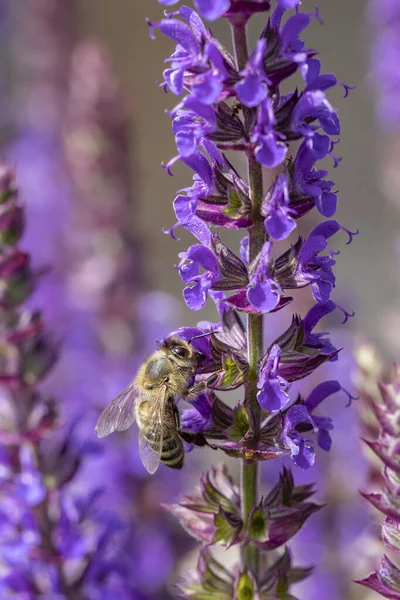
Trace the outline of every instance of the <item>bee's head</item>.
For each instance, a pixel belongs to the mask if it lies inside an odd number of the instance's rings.
[[[160,349],[166,353],[172,355],[175,360],[182,366],[194,366],[198,363],[199,355],[190,343],[180,338],[172,336],[173,337],[166,338],[160,345]]]

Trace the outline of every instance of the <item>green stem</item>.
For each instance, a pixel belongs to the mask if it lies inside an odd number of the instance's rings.
[[[247,324],[248,340],[248,355],[249,369],[248,382],[246,390],[246,402],[253,415],[256,445],[260,427],[260,409],[257,399],[257,385],[258,365],[263,355],[263,315],[249,315]],[[249,247],[250,261],[254,259],[260,252],[265,240],[265,229],[261,217],[261,205],[263,197],[263,190],[262,167],[249,155],[248,160],[248,177],[252,207],[253,224],[249,231]],[[245,526],[247,525],[249,513],[259,500],[259,470],[258,461],[243,459],[241,473],[241,490],[242,516]],[[237,67],[239,71],[243,69],[248,59],[246,25],[242,22],[232,22],[233,37]],[[253,544],[248,544],[242,551],[242,567],[251,569],[257,577],[259,570],[259,549]],[[246,107],[242,107],[246,130],[249,131],[252,115],[252,110]]]

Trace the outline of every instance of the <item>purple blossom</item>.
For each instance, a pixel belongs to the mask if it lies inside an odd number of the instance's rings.
[[[267,233],[274,239],[279,241],[287,238],[296,226],[293,216],[295,212],[290,206],[289,188],[287,178],[283,173],[277,177],[266,198],[263,205],[263,213],[266,218],[264,223]]]
[[[254,107],[260,104],[267,96],[268,86],[269,80],[263,69],[264,55],[266,48],[266,40],[262,38],[258,41],[245,69],[240,72],[242,79],[236,84],[235,88],[238,98],[243,105],[250,107]]]
[[[178,254],[181,259],[178,269],[183,282],[186,286],[184,292],[185,301],[189,308],[193,310],[200,310],[206,303],[209,291],[212,286],[220,277],[220,271],[217,259],[212,251],[206,247],[199,244],[190,247],[188,251]],[[205,273],[200,273],[200,269],[204,269]]]
[[[271,349],[266,360],[263,364],[257,385],[258,390],[257,399],[261,407],[268,412],[275,412],[280,410],[288,403],[289,399],[287,391],[288,387],[288,383],[284,378],[279,375],[278,369],[281,352],[279,346],[275,344]]]
[[[258,114],[257,123],[252,132],[251,140],[255,147],[254,151],[256,159],[262,166],[269,168],[274,168],[283,163],[287,153],[287,147],[284,142],[280,140],[280,137],[274,128],[276,122],[271,101],[269,98],[265,98],[258,110]]]
[[[266,242],[263,247],[260,253],[256,267],[251,275],[247,291],[247,297],[252,306],[261,312],[269,312],[278,306],[280,295],[280,290],[274,280],[269,274],[270,255],[272,246],[270,242]]]
[[[315,132],[311,148],[307,141],[303,141],[298,151],[293,164],[293,172],[291,178],[291,192],[298,197],[303,197],[303,203],[310,199],[316,206],[318,210],[324,217],[332,217],[336,211],[337,198],[336,193],[332,192],[333,182],[323,179],[327,174],[327,170],[319,170],[313,169],[315,162],[322,159],[329,153],[331,144],[329,137]]]
[[[315,452],[311,441],[296,430],[297,427],[306,425],[311,430],[317,431],[316,426],[306,407],[295,405],[288,410],[285,416],[284,428],[282,434],[283,441],[287,444],[290,449],[292,458],[296,465],[306,470],[313,465],[315,461]]]

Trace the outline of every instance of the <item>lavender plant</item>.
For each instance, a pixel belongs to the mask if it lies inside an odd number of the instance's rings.
[[[74,3],[61,0],[25,1],[10,2],[8,17],[10,24],[8,48],[13,48],[11,60],[15,73],[12,97],[6,99],[12,108],[15,137],[4,151],[18,167],[20,199],[25,208],[27,227],[23,241],[37,264],[50,268],[35,291],[34,304],[42,307],[48,325],[62,341],[62,355],[41,385],[42,395],[57,396],[57,406],[61,413],[67,439],[81,465],[66,489],[65,497],[70,501],[72,487],[75,494],[89,497],[105,485],[103,473],[107,472],[107,490],[97,501],[99,516],[113,515],[110,526],[117,530],[111,541],[114,553],[100,544],[93,581],[80,589],[86,598],[152,600],[165,600],[170,597],[164,585],[174,566],[193,543],[158,504],[172,500],[180,479],[173,483],[161,473],[154,479],[143,477],[132,440],[127,437],[110,440],[101,456],[94,452],[93,427],[103,398],[113,394],[132,373],[156,337],[164,334],[173,326],[175,306],[166,294],[148,292],[144,280],[139,234],[129,221],[128,215],[135,199],[136,174],[129,166],[130,145],[127,136],[129,121],[120,84],[104,47],[94,42],[76,42],[78,17],[74,10]],[[93,527],[82,526],[82,545],[91,549],[95,543]],[[108,578],[101,564],[102,560],[119,569]],[[68,453],[59,458],[54,468],[62,472],[64,459],[70,461]],[[29,522],[26,533],[22,522],[20,537],[30,536]],[[86,559],[75,557],[75,563],[79,568]],[[146,310],[146,325],[142,327],[144,306]]]
[[[348,320],[349,313],[333,301],[335,253],[329,239],[342,230],[351,242],[354,234],[333,219],[338,198],[325,170],[315,168],[317,162],[329,156],[338,165],[333,150],[340,131],[339,117],[325,95],[327,89],[341,84],[347,97],[349,89],[332,74],[323,74],[314,49],[307,49],[299,34],[314,20],[321,21],[318,13],[301,12],[297,0],[278,0],[274,8],[269,1],[227,0],[197,0],[196,7],[207,21],[226,17],[233,34],[234,57],[213,35],[197,13],[185,5],[157,23],[149,22],[151,37],[159,30],[177,43],[164,74],[163,88],[182,98],[171,113],[178,154],[164,166],[169,173],[178,159],[194,171],[193,185],[179,191],[174,203],[177,224],[169,231],[173,238],[177,227],[184,226],[198,241],[182,254],[177,269],[183,281],[185,302],[194,312],[203,308],[210,295],[219,309],[220,323],[180,329],[173,334],[190,341],[202,357],[196,374],[197,382],[208,382],[209,390],[199,395],[182,415],[182,429],[241,461],[241,482],[238,488],[224,466],[213,468],[201,478],[199,490],[170,507],[187,531],[205,544],[199,559],[197,572],[179,586],[182,597],[195,599],[220,598],[294,598],[291,585],[309,576],[310,569],[293,568],[289,550],[279,551],[321,505],[311,501],[313,486],[296,486],[290,470],[284,468],[275,487],[260,499],[259,463],[289,454],[297,466],[308,469],[315,461],[314,441],[327,452],[331,446],[332,420],[315,412],[327,397],[344,389],[338,381],[322,381],[307,397],[290,395],[291,384],[312,374],[321,364],[338,359],[338,351],[326,335],[313,331],[322,318],[338,308]],[[283,334],[263,345],[269,318],[293,303],[292,290],[310,287],[315,304],[304,317],[294,313]],[[211,545],[240,546],[241,564],[231,572],[216,561],[209,549]],[[288,245],[299,219],[315,208],[325,220]],[[248,49],[247,24],[252,16],[271,12],[252,52]],[[237,254],[228,247],[214,228],[246,231]],[[235,389],[244,386],[244,399],[232,409],[215,392]],[[227,152],[241,153],[247,163],[247,178],[242,177],[229,160]],[[304,83],[302,89],[283,94],[282,89],[298,71]],[[264,190],[263,171],[267,168],[273,183]],[[163,5],[175,5],[175,0],[159,0]],[[286,11],[295,8],[296,12],[287,18]],[[297,150],[288,150],[291,143],[297,143]],[[279,249],[286,240],[287,250]]]
[[[358,349],[358,360],[364,376],[360,380],[360,394],[372,409],[376,419],[375,423],[371,422],[371,418],[364,419],[367,431],[373,432],[377,422],[379,429],[376,438],[371,440],[369,435],[365,442],[377,460],[372,463],[372,472],[375,485],[380,487],[379,492],[362,492],[363,496],[377,509],[385,515],[381,528],[381,538],[390,553],[400,553],[399,529],[400,517],[398,498],[399,478],[398,435],[400,377],[399,366],[395,366],[390,377],[383,378],[382,369],[375,351],[365,345]],[[356,582],[377,592],[383,597],[394,600],[400,598],[400,569],[386,554],[382,558],[380,568],[366,578]],[[381,464],[381,477],[379,474],[376,462]]]
[[[113,560],[110,539],[118,524],[116,517],[101,509],[99,502],[100,488],[92,489],[86,494],[73,493],[74,485],[82,464],[93,450],[93,444],[82,445],[75,433],[74,423],[61,427],[60,407],[55,399],[40,392],[42,382],[52,369],[58,356],[58,345],[48,332],[41,312],[24,308],[38,281],[39,273],[32,268],[30,255],[20,249],[19,242],[24,230],[25,212],[19,201],[13,172],[1,163],[0,174],[0,267],[1,295],[0,300],[1,352],[0,380],[1,402],[0,453],[1,459],[0,496],[0,562],[1,566],[0,597],[33,600],[37,598],[82,600],[112,597],[108,582],[112,578],[112,594],[123,592],[118,566]]]

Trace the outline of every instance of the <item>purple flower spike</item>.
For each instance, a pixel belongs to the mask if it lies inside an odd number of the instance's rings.
[[[189,248],[187,252],[179,253],[181,260],[178,267],[183,283],[195,285],[185,287],[184,296],[186,303],[191,310],[200,310],[205,304],[207,300],[209,290],[215,281],[219,279],[220,275],[220,271],[217,259],[211,250],[201,245],[194,245]],[[200,268],[204,269],[205,273],[200,274]]]
[[[267,43],[264,37],[257,42],[256,47],[251,56],[246,67],[240,74],[243,78],[235,87],[238,98],[243,105],[250,107],[254,107],[260,104],[266,97],[268,90],[268,85],[269,81],[263,67],[264,57]]]
[[[291,244],[287,242],[301,217],[316,207],[319,214],[331,219],[338,203],[333,182],[327,178],[327,171],[316,169],[316,162],[331,157],[336,167],[339,161],[333,152],[340,130],[339,118],[324,92],[341,83],[334,74],[323,74],[316,50],[307,47],[301,36],[314,18],[321,22],[318,10],[311,14],[300,11],[301,0],[192,0],[201,15],[209,20],[224,16],[233,32],[235,56],[216,39],[197,14],[186,6],[171,14],[167,20],[155,25],[178,43],[164,74],[164,85],[182,97],[171,113],[178,154],[168,163],[168,171],[177,159],[194,170],[192,186],[179,191],[174,202],[177,225],[184,227],[201,242],[180,255],[179,271],[183,282],[186,304],[193,310],[201,310],[210,295],[218,308],[219,322],[201,320],[196,328],[180,328],[176,333],[201,353],[192,384],[200,393],[196,399],[190,387],[190,408],[181,412],[182,435],[186,451],[206,445],[243,462],[244,474],[257,467],[256,463],[290,454],[295,465],[307,470],[315,461],[314,442],[327,452],[331,448],[333,423],[329,416],[314,414],[327,396],[343,389],[337,381],[322,382],[305,398],[299,393],[290,398],[290,386],[309,376],[322,365],[338,358],[339,351],[331,344],[328,333],[314,333],[314,328],[323,317],[339,307],[329,298],[336,283],[334,269],[337,253],[330,245],[330,238],[342,228],[351,241],[353,234],[333,219],[321,222]],[[183,598],[267,598],[294,597],[291,585],[308,576],[310,569],[292,569],[288,549],[258,575],[244,562],[233,569],[222,568],[209,550],[210,545],[253,547],[255,552],[272,552],[284,545],[321,506],[308,501],[313,492],[311,485],[295,486],[291,472],[284,469],[278,485],[257,505],[258,489],[247,488],[248,479],[239,491],[222,468],[203,476],[200,491],[170,508],[188,533],[208,546],[201,552],[196,573],[179,586]],[[280,322],[271,315],[295,302],[297,296],[286,291],[310,286],[315,302],[304,318],[294,311],[285,330],[276,333],[265,350],[262,346],[267,320],[273,331]],[[272,10],[252,51],[248,54],[247,23],[251,16]],[[248,230],[246,236],[241,235],[240,256],[231,250],[216,228]],[[218,393],[244,387],[243,394],[235,408],[221,400]],[[238,173],[225,154],[240,152],[247,163],[247,177]],[[243,498],[252,498],[243,523]],[[294,159],[286,155],[293,142],[298,149]],[[193,332],[209,332],[206,337],[192,340]],[[289,81],[299,71],[299,87]],[[174,19],[182,18],[184,27],[171,25]],[[253,410],[256,400],[261,410]]]
[[[288,386],[288,382],[278,375],[278,368],[281,351],[278,345],[274,345],[271,349],[267,358],[261,370],[260,376],[257,385],[259,391],[257,395],[258,402],[263,409],[269,412],[275,412],[280,410],[286,405],[289,400],[287,392]]]
[[[259,312],[266,313],[275,309],[279,302],[280,296],[280,292],[279,288],[273,279],[269,274],[269,265],[271,249],[271,242],[266,242],[259,256],[256,267],[251,277],[247,290],[247,297],[249,301]]]

